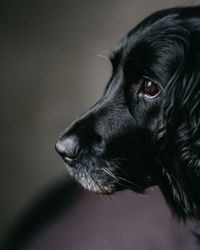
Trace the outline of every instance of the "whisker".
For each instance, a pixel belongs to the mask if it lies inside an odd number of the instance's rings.
[[[99,57],[104,59],[109,62],[110,62],[109,57],[106,55],[109,53],[103,52],[102,53],[97,55]],[[104,53],[106,54],[101,54]]]
[[[110,176],[117,181],[118,181],[118,178],[110,171],[108,169],[102,168],[102,170]]]
[[[116,181],[116,183],[123,187],[128,189],[129,188],[131,187],[129,186],[128,186],[123,183],[121,183],[117,177],[107,169],[103,168],[101,169],[105,172]]]
[[[127,182],[128,183],[135,185],[137,185],[132,182],[124,178],[120,177],[117,177],[120,179]]]
[[[142,188],[140,186],[133,182],[121,177],[117,177],[120,179],[132,185],[137,188],[140,192],[143,192]]]
[[[102,170],[105,172],[114,179],[115,179],[116,182],[120,185],[127,188],[130,188],[130,186],[124,185],[126,184],[120,182],[120,180],[121,180],[133,186],[139,190],[141,192],[143,192],[142,188],[138,185],[135,183],[124,178],[120,176],[117,176],[117,177],[108,169],[103,168]],[[115,167],[119,169],[122,173],[123,175],[124,173],[124,172],[119,166],[115,165]],[[108,163],[110,162],[105,161],[109,168],[111,168],[110,164]]]

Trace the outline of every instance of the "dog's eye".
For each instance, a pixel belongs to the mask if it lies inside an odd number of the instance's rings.
[[[161,91],[159,86],[151,81],[152,80],[147,79],[143,78],[145,79],[142,79],[143,83],[143,90],[146,97],[150,98],[154,98],[160,94],[160,90]]]

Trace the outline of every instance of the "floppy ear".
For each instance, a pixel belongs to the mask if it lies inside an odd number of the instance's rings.
[[[167,183],[161,183],[161,189],[166,190],[167,185],[171,185],[171,190],[168,190],[166,194],[168,196],[173,195],[174,201],[171,201],[169,197],[165,197],[178,212],[182,216],[196,216],[198,204],[200,208],[200,125],[200,48],[194,47],[189,50],[187,55],[170,82],[166,88],[165,100],[163,105],[157,138],[159,155],[157,155],[163,169],[163,176],[167,179]]]

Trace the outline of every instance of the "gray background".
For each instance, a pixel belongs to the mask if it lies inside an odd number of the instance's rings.
[[[23,213],[24,208],[42,192],[55,183],[67,178],[67,173],[61,160],[55,152],[54,145],[60,133],[78,115],[85,111],[98,100],[109,77],[111,68],[110,64],[104,57],[127,32],[131,28],[149,14],[156,10],[172,6],[197,4],[199,1],[170,0],[166,1],[160,0],[84,0],[64,1],[12,0],[0,1],[0,27],[1,89],[0,93],[1,107],[0,111],[1,123],[0,134],[1,138],[0,193],[1,198],[0,215],[0,234],[4,233],[13,222],[16,217]]]

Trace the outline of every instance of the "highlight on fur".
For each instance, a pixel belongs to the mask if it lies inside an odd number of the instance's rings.
[[[94,106],[76,120],[63,134],[56,145],[56,149],[63,158],[71,175],[86,188],[101,193],[110,193],[127,188],[142,193],[150,186],[157,185],[159,186],[166,200],[176,215],[181,218],[199,218],[200,214],[200,6],[192,7],[176,8],[159,11],[146,18],[132,30],[127,35],[113,52],[110,59],[113,67],[112,74],[102,97]]]

